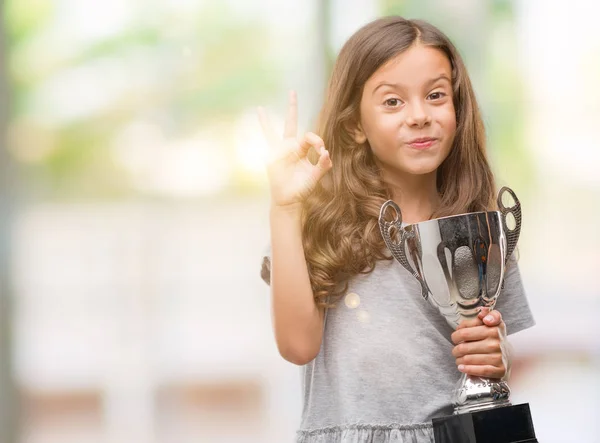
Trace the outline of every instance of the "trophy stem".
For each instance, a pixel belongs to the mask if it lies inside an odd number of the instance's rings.
[[[453,396],[454,414],[461,414],[469,412],[476,412],[499,407],[510,406],[510,389],[507,383],[503,380],[472,376],[463,374],[458,383]]]

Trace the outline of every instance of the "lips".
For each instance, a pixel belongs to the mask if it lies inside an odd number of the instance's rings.
[[[437,140],[436,138],[428,137],[419,137],[421,138],[416,138],[409,141],[408,141],[407,145],[414,149],[426,149],[432,146]]]

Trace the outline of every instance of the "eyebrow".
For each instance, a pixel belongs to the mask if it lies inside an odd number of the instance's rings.
[[[445,80],[450,83],[450,79],[448,77],[445,73],[443,73],[437,77],[431,79],[426,82],[425,85],[427,87],[432,85],[436,83],[441,80]],[[397,83],[393,83],[383,82],[376,86],[373,91],[373,96],[377,90],[382,87],[387,86],[394,88],[402,88],[402,85],[401,85]]]

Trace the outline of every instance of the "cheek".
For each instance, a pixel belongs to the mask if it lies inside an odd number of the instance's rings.
[[[442,128],[442,129],[447,136],[453,136],[456,130],[456,117],[453,105],[443,108],[439,108],[435,118]]]
[[[455,132],[456,130],[457,125],[456,120],[456,115],[453,109],[452,111],[448,117],[448,125],[452,132]]]
[[[396,137],[399,125],[399,118],[393,114],[389,113],[373,113],[369,122],[365,127],[368,133],[370,139],[387,139]]]

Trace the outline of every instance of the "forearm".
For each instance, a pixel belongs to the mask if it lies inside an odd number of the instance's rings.
[[[285,359],[297,364],[304,364],[312,360],[319,351],[322,337],[323,311],[317,307],[314,299],[306,262],[302,240],[301,209],[297,208],[272,208],[270,213],[271,233],[271,289],[273,326],[276,340],[279,351]]]

